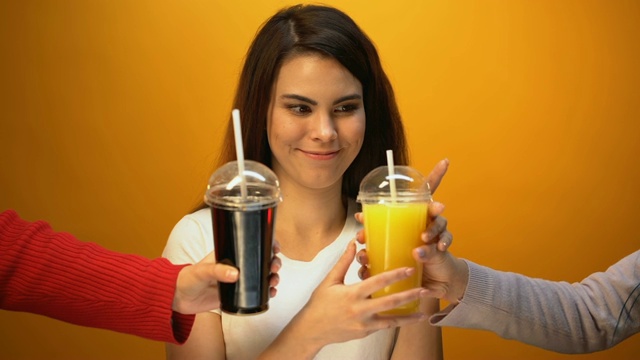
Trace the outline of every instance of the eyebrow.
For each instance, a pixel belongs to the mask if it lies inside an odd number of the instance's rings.
[[[287,99],[292,99],[301,101],[306,102],[312,105],[316,105],[319,104],[315,101],[307,97],[295,94],[283,94],[280,98]],[[335,105],[342,102],[350,100],[361,100],[362,98],[363,97],[359,94],[350,94],[352,95],[347,95],[340,98],[333,102],[333,105]]]

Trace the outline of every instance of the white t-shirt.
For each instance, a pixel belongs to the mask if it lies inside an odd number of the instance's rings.
[[[354,219],[356,204],[351,199],[348,206],[347,217],[343,230],[336,240],[319,252],[313,260],[308,262],[289,259],[282,252],[278,255],[282,261],[282,267],[279,273],[280,279],[277,296],[269,300],[269,310],[261,314],[248,316],[237,316],[221,313],[227,359],[255,359],[276,337],[305,304],[314,290],[333,267],[357,232],[362,227]],[[197,262],[213,250],[213,237],[211,211],[207,208],[195,212],[184,217],[175,225],[162,255],[177,264]],[[316,359],[388,359],[393,346],[395,329],[386,329],[374,333],[364,338],[326,346],[317,354]],[[358,276],[359,264],[354,260],[345,277],[345,284],[351,284],[361,281]],[[275,221],[287,221],[279,218]]]

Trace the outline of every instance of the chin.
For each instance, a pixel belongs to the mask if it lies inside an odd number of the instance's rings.
[[[321,181],[314,181],[315,185],[310,187],[319,190],[326,190],[334,188],[338,190],[336,191],[341,191],[342,187],[342,184],[341,179],[337,181],[333,180]]]

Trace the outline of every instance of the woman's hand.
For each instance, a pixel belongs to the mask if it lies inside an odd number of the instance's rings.
[[[311,358],[326,345],[361,338],[381,329],[413,324],[426,319],[424,315],[420,313],[409,315],[380,315],[380,313],[420,299],[423,289],[417,288],[379,298],[370,298],[373,293],[398,281],[405,279],[414,273],[414,268],[401,268],[378,275],[352,285],[344,285],[344,279],[356,253],[356,242],[351,242],[345,252],[331,271],[315,290],[306,304],[271,345],[262,358],[279,357],[279,355],[294,353],[301,358]]]
[[[327,343],[341,342],[366,336],[378,330],[416,322],[422,319],[421,314],[402,316],[380,315],[378,313],[393,309],[419,299],[421,289],[417,288],[378,298],[371,298],[372,294],[396,282],[406,279],[416,271],[412,268],[401,268],[386,272],[352,285],[344,285],[344,278],[353,260],[356,250],[356,244],[352,242],[336,265],[314,292],[303,312],[314,307],[325,308],[322,312],[317,312],[312,315],[315,319],[314,325],[323,324],[327,330],[325,335]]]

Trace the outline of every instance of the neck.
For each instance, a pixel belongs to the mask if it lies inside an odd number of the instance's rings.
[[[343,200],[340,187],[319,190],[313,189],[302,189],[286,184],[281,184],[283,202],[279,204],[276,223],[275,236],[280,245],[282,253],[290,258],[303,261],[310,261],[325,247],[334,241],[343,229],[346,217],[347,205]]]

